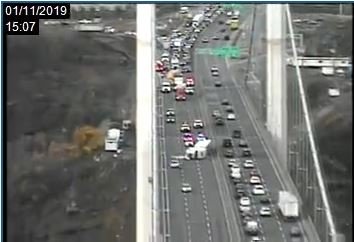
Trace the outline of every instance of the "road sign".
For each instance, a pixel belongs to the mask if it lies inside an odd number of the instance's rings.
[[[224,57],[228,57],[236,58],[240,57],[240,50],[238,47],[228,46],[223,46],[225,47],[213,48],[202,48],[196,49],[196,54],[203,54],[217,56]]]
[[[245,7],[241,4],[224,4],[222,5],[225,10],[241,10]]]

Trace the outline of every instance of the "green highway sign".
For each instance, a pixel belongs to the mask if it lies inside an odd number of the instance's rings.
[[[241,10],[245,7],[241,4],[223,4],[222,7],[226,10]]]
[[[226,47],[212,48],[202,48],[196,49],[196,54],[205,54],[215,56],[226,57],[231,58],[229,57],[238,58],[240,55],[240,50],[238,47],[228,46],[224,46]]]

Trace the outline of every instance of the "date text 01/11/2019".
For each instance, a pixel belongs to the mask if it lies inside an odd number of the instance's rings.
[[[6,18],[10,19],[11,18],[15,18],[17,19],[23,17],[31,17],[41,19],[70,19],[70,4],[64,3],[65,4],[45,3],[38,4],[32,3],[7,3],[3,8],[3,12]]]

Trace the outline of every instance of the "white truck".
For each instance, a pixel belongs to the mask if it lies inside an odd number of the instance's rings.
[[[278,206],[281,213],[285,220],[289,220],[296,219],[299,217],[299,202],[296,196],[287,191],[279,191],[279,193]]]
[[[192,22],[193,27],[197,27],[203,22],[204,18],[204,14],[198,14],[194,16]]]
[[[121,133],[119,129],[109,129],[107,132],[105,139],[105,151],[111,151],[118,152],[119,148],[119,142]]]
[[[188,159],[203,159],[206,157],[207,153],[207,148],[211,142],[211,140],[207,139],[205,140],[199,141],[193,146],[195,147],[190,147],[186,149],[185,157]]]

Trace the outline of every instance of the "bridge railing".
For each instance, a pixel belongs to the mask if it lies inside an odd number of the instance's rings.
[[[304,216],[310,217],[318,233],[321,242],[339,242],[331,210],[326,187],[322,174],[322,169],[319,161],[318,150],[313,132],[310,114],[309,113],[304,89],[299,66],[295,43],[294,39],[292,39],[293,58],[295,61],[296,76],[297,81],[293,82],[289,82],[288,97],[290,110],[288,119],[289,137],[288,168],[291,176],[303,201],[303,206]],[[287,4],[286,13],[289,26],[290,35],[293,36],[293,32],[290,9]]]

